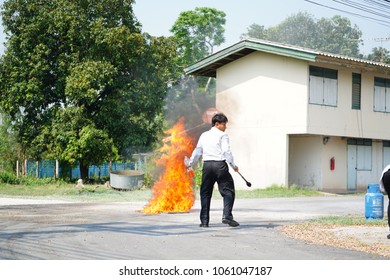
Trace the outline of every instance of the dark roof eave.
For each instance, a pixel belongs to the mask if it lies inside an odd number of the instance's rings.
[[[255,39],[245,39],[223,50],[209,56],[185,68],[185,73],[188,75],[193,75],[211,77],[216,77],[216,73],[217,69],[231,62],[249,54],[255,51],[260,51],[299,59],[314,62],[333,64],[342,65],[346,67],[352,67],[358,69],[365,69],[369,71],[374,71],[385,74],[390,74],[390,65],[372,61],[349,57],[311,50],[300,47],[279,43]]]
[[[281,55],[311,61],[315,61],[317,53],[312,51],[303,51],[299,49],[294,49],[282,46],[277,46],[270,44],[264,44],[256,41],[250,40],[244,40],[223,50],[209,56],[201,60],[200,61],[185,68],[185,73],[188,75],[192,75],[212,77],[216,77],[216,70],[220,67],[249,54],[255,51],[259,51]]]

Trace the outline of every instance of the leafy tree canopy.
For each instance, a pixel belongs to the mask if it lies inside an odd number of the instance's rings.
[[[367,56],[367,59],[371,60],[385,63],[390,64],[390,51],[382,47],[372,48],[372,53]]]
[[[218,46],[225,42],[224,33],[224,26],[226,22],[225,18],[226,14],[223,12],[213,8],[202,7],[200,8],[196,8],[192,11],[186,11],[181,13],[170,30],[173,34],[183,60],[182,64],[187,65],[195,62],[212,53],[213,53],[214,46]]]
[[[226,19],[226,14],[219,10],[213,8],[201,7],[190,11],[185,11],[181,13],[170,30],[173,34],[173,38],[176,43],[178,54],[176,63],[179,67],[179,74],[174,87],[169,90],[166,107],[166,113],[168,121],[172,122],[176,122],[180,116],[185,116],[187,126],[191,128],[195,127],[202,123],[202,114],[207,108],[215,106],[215,81],[213,78],[197,77],[186,77],[183,72],[184,67],[188,66],[213,53],[215,47],[221,45],[225,40],[224,36]]]
[[[241,36],[246,37],[251,37],[295,45],[308,48],[315,49],[332,53],[346,55],[355,57],[359,57],[359,45],[362,41],[362,33],[356,25],[352,26],[349,19],[341,16],[335,16],[329,19],[325,18],[318,20],[314,19],[313,16],[305,12],[301,12],[288,17],[278,25],[269,28],[256,24],[252,24],[248,29],[246,33]]]
[[[5,113],[0,110],[0,172],[7,171],[12,171],[20,151],[20,146],[17,144],[15,136],[13,132],[10,128],[11,125],[9,117]]]
[[[167,81],[171,78],[173,59],[175,55],[175,45],[172,39],[162,37],[157,38],[141,33],[139,24],[133,13],[133,0],[9,0],[4,2],[2,13],[3,24],[7,35],[6,50],[0,62],[0,105],[11,118],[25,151],[37,159],[45,153],[53,157],[65,160],[71,163],[77,161],[85,165],[96,164],[117,149],[122,152],[130,147],[151,145],[162,128],[162,118],[164,99],[167,89]],[[79,123],[71,125],[75,120]]]

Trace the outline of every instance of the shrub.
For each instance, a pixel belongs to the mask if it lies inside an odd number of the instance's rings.
[[[9,172],[1,172],[0,175],[0,181],[1,183],[10,184],[20,184],[20,179],[16,177],[17,176]]]
[[[152,187],[154,184],[155,180],[154,180],[152,175],[148,172],[144,174],[143,187],[148,188],[152,188]]]
[[[30,185],[44,185],[51,184],[57,181],[56,180],[54,177],[52,177],[38,178],[34,176],[25,176],[27,177],[22,177],[19,179],[19,183],[21,184]]]
[[[200,189],[201,184],[202,180],[202,171],[203,165],[204,164],[200,163],[195,167],[194,171],[195,173],[195,189]]]

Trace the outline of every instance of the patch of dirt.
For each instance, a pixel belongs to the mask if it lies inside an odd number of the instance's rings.
[[[341,226],[327,225],[315,223],[307,223],[303,224],[288,225],[280,227],[283,233],[288,237],[304,241],[311,244],[317,244],[355,250],[378,255],[386,257],[390,257],[390,240],[386,237],[389,233],[385,227],[373,226]]]

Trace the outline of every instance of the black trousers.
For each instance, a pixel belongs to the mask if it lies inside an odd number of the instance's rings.
[[[203,164],[202,177],[202,181],[200,189],[201,206],[200,217],[201,223],[205,224],[209,224],[209,219],[210,205],[213,191],[213,187],[216,182],[218,184],[218,188],[220,193],[223,198],[223,214],[222,219],[233,219],[232,211],[234,203],[235,197],[235,190],[233,178],[229,172],[228,166],[225,161],[205,161]]]
[[[388,222],[389,228],[390,230],[390,170],[386,171],[388,172],[385,172],[382,178],[383,184],[389,199],[387,210]]]

